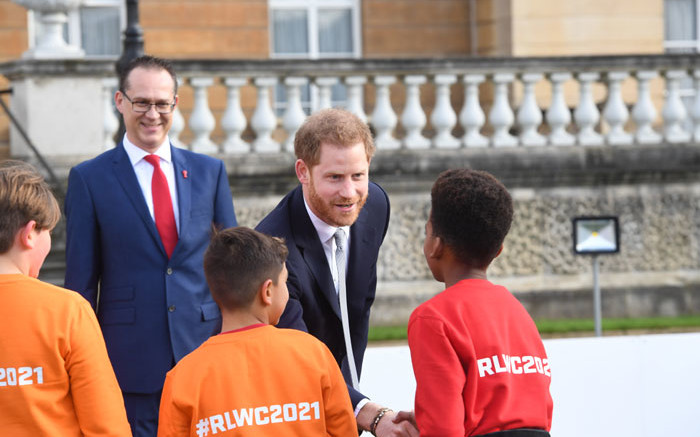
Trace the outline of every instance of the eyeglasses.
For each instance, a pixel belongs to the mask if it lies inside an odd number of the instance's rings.
[[[175,102],[159,102],[153,103],[145,101],[134,101],[126,95],[126,93],[122,90],[122,95],[130,102],[132,106],[132,110],[137,113],[146,113],[150,110],[151,106],[155,106],[156,111],[161,114],[167,114],[173,111],[175,106]]]

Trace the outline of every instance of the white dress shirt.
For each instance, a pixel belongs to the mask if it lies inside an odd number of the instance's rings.
[[[155,220],[151,185],[154,167],[144,159],[149,153],[130,142],[125,134],[123,140],[123,145],[126,152],[133,167],[151,216]],[[180,229],[178,199],[176,192],[176,185],[174,167],[171,156],[171,151],[169,139],[167,137],[165,141],[154,154],[159,156],[160,160],[160,166],[167,180],[171,197],[176,225],[179,234]]]
[[[347,264],[349,256],[350,234],[350,226],[344,226],[339,228],[326,223],[315,215],[304,198],[304,203],[309,216],[322,244],[329,268],[332,274],[335,290],[337,295],[339,289],[338,276],[335,257],[336,246],[335,242],[334,235],[338,229],[344,229],[347,240],[345,247],[346,271],[347,273]]]

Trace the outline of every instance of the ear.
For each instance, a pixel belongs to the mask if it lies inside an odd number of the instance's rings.
[[[433,236],[430,240],[429,243],[427,254],[430,258],[438,259],[442,257],[444,252],[445,248],[443,241],[440,237]]]
[[[175,106],[176,108],[179,102],[179,96],[177,95],[176,94],[174,99],[175,101]]]
[[[272,305],[272,280],[267,278],[260,286],[258,293],[261,301],[264,306],[268,306]]]
[[[494,259],[498,257],[502,252],[503,250],[503,246],[504,248],[503,244],[502,244],[499,249],[497,253],[494,257]]]
[[[33,220],[31,220],[18,231],[17,236],[20,246],[24,249],[31,249],[35,247],[37,234],[38,233],[34,232],[36,229],[36,222]]]
[[[304,161],[298,158],[295,164],[295,170],[298,180],[303,184],[307,184],[309,181],[309,175],[310,169]]]
[[[119,90],[117,90],[114,97],[115,105],[115,106],[120,113],[123,113],[123,106],[126,99],[124,97],[123,93]]]

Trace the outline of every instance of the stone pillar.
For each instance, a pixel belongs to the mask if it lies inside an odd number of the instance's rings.
[[[94,157],[103,151],[105,146],[105,107],[103,78],[114,77],[114,61],[80,60],[66,61],[60,60],[50,61],[20,60],[6,67],[6,77],[10,81],[13,93],[10,99],[10,109],[37,149],[46,157],[78,157],[83,158]],[[14,126],[10,126],[10,156],[17,158],[30,157],[34,154]],[[82,73],[90,70],[90,74]]]

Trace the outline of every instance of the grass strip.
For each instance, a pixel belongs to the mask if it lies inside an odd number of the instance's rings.
[[[700,315],[685,315],[687,316],[669,317],[629,318],[613,318],[603,319],[602,324],[603,331],[621,331],[644,330],[657,331],[678,328],[700,328]],[[594,331],[594,319],[559,319],[553,320],[545,319],[535,321],[541,334],[562,334],[578,332]],[[369,342],[406,340],[406,325],[399,326],[371,326],[369,330]]]

